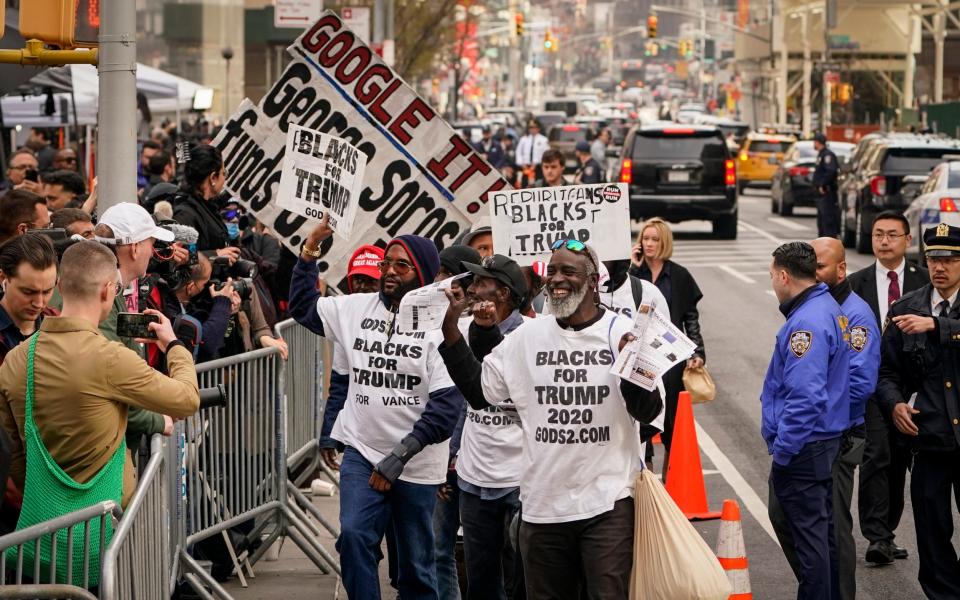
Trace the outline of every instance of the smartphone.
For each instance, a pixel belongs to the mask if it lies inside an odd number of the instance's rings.
[[[156,336],[148,327],[150,323],[160,323],[158,315],[153,315],[137,313],[122,312],[118,313],[117,324],[117,336],[125,338],[137,338],[156,339]]]
[[[35,169],[27,169],[25,173],[25,179],[34,182],[38,182],[38,171]]]

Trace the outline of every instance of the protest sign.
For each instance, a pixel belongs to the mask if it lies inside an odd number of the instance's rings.
[[[500,253],[511,257],[523,266],[549,257],[552,245],[556,240],[573,238],[591,246],[602,261],[628,258],[632,244],[631,239],[628,185],[611,183],[516,190],[503,190],[490,194],[489,201],[494,248]]]
[[[318,221],[329,212],[329,224],[336,233],[349,241],[354,220],[366,162],[366,156],[345,140],[296,125],[290,125],[287,134],[286,154],[277,195],[277,205],[293,213]]]
[[[508,184],[482,157],[333,13],[328,10],[287,49],[294,59],[257,105],[245,99],[212,143],[222,151],[227,172],[226,189],[295,254],[315,222],[302,215],[296,215],[276,204],[290,125],[298,125],[346,140],[368,158],[349,240],[329,237],[321,246],[320,270],[329,282],[344,290],[348,257],[362,243],[382,245],[400,234],[418,234],[433,240],[442,249],[485,213],[488,193],[505,188]]]

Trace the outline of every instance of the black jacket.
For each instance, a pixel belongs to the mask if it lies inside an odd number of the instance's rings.
[[[883,333],[881,348],[881,363],[875,399],[886,414],[891,414],[896,403],[906,402],[916,393],[915,408],[920,412],[911,416],[919,431],[918,437],[902,436],[916,450],[948,451],[956,449],[960,443],[960,405],[957,393],[958,360],[960,356],[960,309],[955,305],[947,317],[935,317],[936,329],[924,334],[904,334],[896,325],[890,324]],[[930,298],[933,288],[929,284],[904,296],[890,307],[890,317],[910,314],[931,316]]]
[[[880,322],[877,290],[876,271],[876,263],[871,263],[870,265],[852,274],[847,278],[854,292],[866,301],[871,308],[877,320],[878,326],[883,329],[884,323]],[[904,270],[904,280],[901,284],[901,294],[905,295],[930,283],[928,271],[922,267],[907,261]]]
[[[180,191],[173,199],[174,212],[173,217],[178,223],[192,227],[198,231],[199,236],[197,246],[197,251],[205,251],[218,250],[228,246],[230,239],[226,227],[215,205],[210,201],[206,201],[192,193]]]

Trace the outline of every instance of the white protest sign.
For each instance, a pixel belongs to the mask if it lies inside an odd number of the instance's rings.
[[[503,190],[490,194],[489,201],[494,248],[500,253],[511,257],[522,266],[550,257],[552,244],[559,239],[576,239],[591,246],[597,253],[601,261],[622,259],[630,256],[631,239],[628,185],[611,183],[516,190]]]
[[[286,154],[284,159],[282,174],[277,194],[277,205],[295,214],[319,221],[327,211],[330,215],[329,224],[338,235],[349,241],[356,212],[358,197],[361,189],[367,157],[346,140],[296,125],[290,125],[287,134]]]
[[[226,189],[295,254],[315,223],[276,204],[290,125],[296,125],[344,139],[368,157],[349,241],[336,236],[321,244],[320,270],[328,281],[344,290],[348,258],[359,244],[383,245],[400,234],[417,234],[432,240],[442,249],[486,212],[488,193],[508,186],[495,169],[370,49],[333,11],[327,11],[287,49],[294,59],[257,105],[245,99],[212,143],[222,152],[227,172]]]

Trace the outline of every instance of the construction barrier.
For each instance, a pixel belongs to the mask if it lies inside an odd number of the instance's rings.
[[[143,598],[169,598],[172,591],[171,573],[173,556],[169,550],[171,546],[169,470],[163,438],[154,434],[150,444],[151,451],[150,458],[141,475],[137,490],[126,509],[104,556],[99,596],[104,600]]]
[[[0,585],[0,598],[74,598],[87,600],[97,598],[87,590],[99,582],[102,557],[107,548],[108,530],[115,519],[120,519],[120,507],[114,502],[106,501],[0,537],[0,551],[3,555],[0,565]],[[80,556],[75,555],[75,545],[82,539]],[[99,553],[92,550],[99,547]]]

